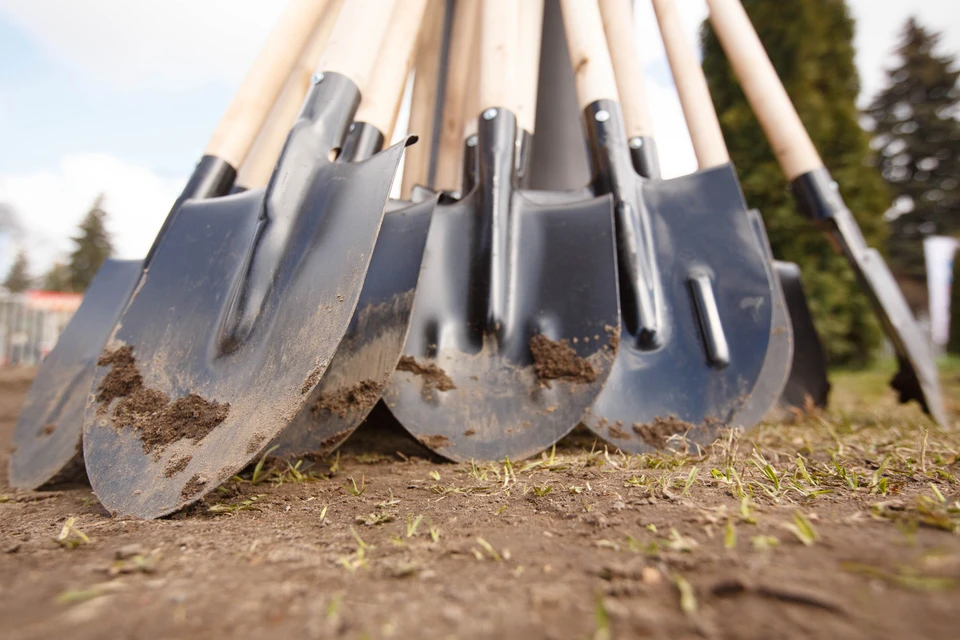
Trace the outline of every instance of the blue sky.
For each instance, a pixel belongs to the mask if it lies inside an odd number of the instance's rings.
[[[0,241],[0,275],[6,272],[17,243],[27,247],[37,276],[70,249],[69,237],[96,194],[104,191],[116,248],[121,257],[142,257],[154,235],[283,4],[275,0],[0,0],[0,201],[14,206],[25,232],[19,237]],[[849,0],[858,25],[858,63],[863,80],[865,101],[880,87],[900,25],[912,11],[924,24],[945,31],[944,49],[960,53],[960,0]],[[647,68],[648,90],[658,137],[673,144],[659,144],[665,175],[679,175],[695,170],[695,161],[647,0],[637,1],[638,48]],[[706,13],[703,0],[679,0],[691,38]]]

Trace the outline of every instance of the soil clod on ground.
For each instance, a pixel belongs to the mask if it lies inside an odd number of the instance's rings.
[[[456,389],[456,385],[443,369],[434,364],[425,364],[418,363],[412,356],[402,356],[396,370],[409,372],[419,376],[423,379],[424,389],[425,392],[435,389],[439,391],[448,391]]]
[[[111,420],[115,429],[131,428],[138,432],[145,453],[158,452],[171,443],[187,438],[196,444],[227,418],[230,404],[209,401],[196,394],[190,394],[171,403],[167,394],[144,386],[130,346],[124,346],[104,354],[98,361],[99,366],[113,365],[111,370],[98,387],[97,399],[100,411],[105,411],[112,400],[119,398]]]
[[[598,374],[592,365],[582,357],[578,356],[567,340],[554,341],[541,334],[531,337],[529,345],[532,353],[535,365],[535,370],[540,381],[549,387],[549,381],[560,379],[578,383],[592,383],[597,380]]]
[[[372,380],[363,380],[353,386],[339,389],[331,393],[325,394],[318,399],[311,407],[313,415],[317,415],[320,411],[326,411],[337,414],[340,418],[346,418],[350,411],[363,411],[368,409],[376,403],[380,395],[383,386]]]

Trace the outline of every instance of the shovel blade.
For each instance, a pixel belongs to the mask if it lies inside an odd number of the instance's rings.
[[[93,384],[99,400],[88,408],[84,425],[85,461],[93,489],[108,511],[148,518],[163,516],[194,502],[242,469],[295,417],[328,366],[352,318],[377,237],[387,199],[405,142],[358,163],[327,161],[328,154],[346,132],[360,95],[353,84],[329,72],[308,98],[268,188],[213,200],[186,203],[157,249],[151,266],[113,333]]]
[[[800,269],[796,264],[777,261],[774,265],[787,303],[795,344],[794,354],[789,377],[780,400],[780,405],[786,407],[806,408],[810,402],[816,407],[827,407],[830,384],[827,377],[827,366],[825,352],[814,324],[803,288]]]
[[[436,205],[436,195],[427,200],[386,214],[360,294],[356,312],[327,370],[297,416],[273,443],[273,455],[286,458],[327,455],[347,439],[368,415],[379,399],[384,386],[396,367],[408,332],[414,297],[433,212]]]
[[[758,211],[751,209],[750,214],[757,236],[757,240],[764,252],[768,276],[772,285],[771,300],[772,305],[770,338],[765,358],[759,374],[757,382],[750,396],[731,421],[730,426],[748,428],[760,422],[768,412],[776,406],[781,398],[791,372],[792,364],[795,357],[794,334],[786,300],[762,218]]]
[[[625,451],[638,452],[663,445],[669,436],[679,434],[698,442],[711,442],[718,427],[728,424],[749,400],[762,370],[771,336],[773,292],[768,257],[757,238],[755,225],[745,205],[733,168],[728,165],[671,180],[644,182],[642,197],[649,214],[659,276],[663,322],[653,347],[624,330],[617,359],[605,387],[583,423]]]
[[[71,476],[82,471],[81,441],[84,411],[88,400],[97,358],[139,279],[142,268],[142,261],[108,259],[103,264],[85,293],[82,303],[62,333],[55,347],[42,362],[29,390],[15,429],[13,443],[16,448],[11,458],[9,472],[11,486],[34,490],[59,476]]]
[[[612,203],[608,197],[591,198],[578,194],[515,192],[510,203],[512,260],[504,324],[486,328],[476,310],[488,289],[472,277],[478,226],[478,190],[473,191],[457,204],[437,209],[424,257],[424,266],[415,299],[413,317],[401,367],[391,378],[382,396],[387,406],[410,433],[435,452],[454,460],[491,460],[528,458],[557,441],[577,424],[602,386],[614,358],[619,318]],[[577,358],[589,364],[592,375],[567,379],[543,379],[535,369],[530,340],[541,334],[554,341],[565,340]]]

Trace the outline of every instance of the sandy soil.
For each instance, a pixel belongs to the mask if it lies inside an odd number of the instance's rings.
[[[367,424],[350,450],[325,461],[269,462],[257,471],[251,469],[188,511],[154,522],[110,518],[85,484],[61,486],[43,492],[21,492],[6,486],[6,467],[12,429],[32,371],[0,371],[0,624],[3,638],[222,638],[255,637],[335,638],[486,637],[571,638],[861,638],[894,637],[956,638],[960,627],[960,467],[958,431],[934,429],[916,410],[894,408],[888,394],[879,402],[857,387],[838,384],[836,396],[851,406],[825,415],[813,412],[721,441],[709,451],[686,451],[683,441],[669,443],[676,451],[627,457],[587,438],[571,438],[540,459],[519,463],[452,465],[416,456],[414,444],[376,434]],[[960,380],[951,379],[947,393],[956,394]]]

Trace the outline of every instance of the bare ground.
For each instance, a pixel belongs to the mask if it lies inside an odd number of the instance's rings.
[[[673,452],[627,457],[587,438],[571,438],[536,461],[477,465],[441,463],[410,455],[415,449],[370,431],[349,451],[326,461],[266,462],[186,512],[154,522],[110,518],[84,483],[41,492],[20,492],[5,485],[10,435],[32,372],[4,369],[0,374],[0,626],[4,638],[201,637],[389,638],[428,637],[630,638],[855,638],[900,637],[956,638],[960,622],[960,427],[936,429],[913,408],[896,408],[881,379],[888,373],[838,375],[831,413],[808,412],[743,434],[729,434],[709,451],[687,451],[683,441],[672,441]],[[944,372],[947,394],[957,399],[958,369]],[[370,438],[377,438],[381,454],[369,451]]]

